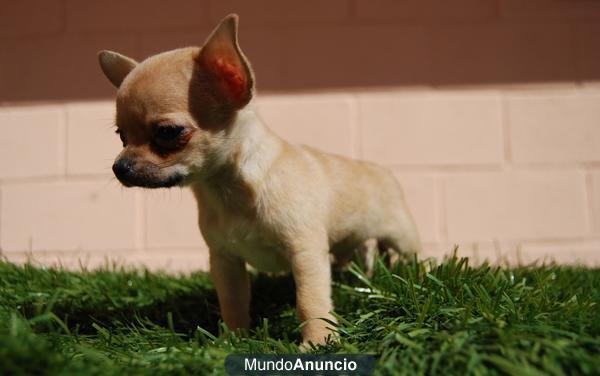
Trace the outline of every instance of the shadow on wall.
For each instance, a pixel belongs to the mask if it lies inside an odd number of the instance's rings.
[[[406,1],[392,0],[306,0],[298,1],[258,0],[197,1],[175,0],[167,6],[161,0],[93,1],[65,0],[29,0],[20,2],[6,2],[0,6],[0,101],[63,100],[108,97],[115,93],[97,67],[96,52],[101,49],[112,49],[139,59],[161,51],[183,46],[201,44],[212,27],[227,13],[236,12],[241,16],[241,45],[255,67],[259,91],[282,91],[397,86],[430,86],[559,81],[578,82],[600,79],[600,2],[580,0],[459,0],[450,2],[443,0]]]

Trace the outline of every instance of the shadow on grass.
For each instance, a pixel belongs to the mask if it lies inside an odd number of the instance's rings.
[[[110,285],[99,288],[79,289],[74,295],[69,284],[60,286],[53,295],[40,292],[31,293],[31,299],[23,299],[17,307],[24,317],[32,318],[46,312],[51,312],[64,322],[71,332],[82,334],[95,334],[94,323],[106,328],[122,327],[135,324],[140,321],[148,321],[164,327],[172,326],[175,331],[187,337],[193,337],[195,330],[200,327],[216,335],[219,331],[220,316],[216,291],[205,274],[199,273],[187,279],[188,285],[175,287],[169,285],[170,280],[165,279],[165,287],[163,293],[154,293],[160,287],[160,281],[155,281],[154,291],[142,291],[131,288],[119,291]],[[299,325],[295,315],[295,287],[292,275],[274,276],[256,273],[252,278],[252,297],[250,313],[253,327],[261,326],[264,320],[268,320],[270,336],[295,340],[299,339],[299,333],[289,333],[289,328]],[[44,331],[44,328],[36,328],[36,331]],[[130,283],[132,276],[125,279]],[[134,285],[143,285],[134,281]]]

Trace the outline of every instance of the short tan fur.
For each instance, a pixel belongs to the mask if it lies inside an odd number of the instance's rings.
[[[153,56],[140,63],[114,52],[100,51],[99,58],[101,67],[106,76],[117,88],[117,128],[125,146],[112,166],[116,176],[124,185],[154,188],[189,185],[197,199],[200,229],[210,250],[210,272],[217,290],[222,317],[230,329],[249,328],[250,293],[247,263],[262,271],[292,271],[296,285],[297,310],[300,320],[307,321],[302,330],[303,343],[323,344],[332,332],[324,318],[335,321],[332,315],[330,250],[338,254],[350,253],[369,239],[377,239],[380,245],[404,252],[418,252],[422,246],[399,185],[391,172],[380,166],[324,153],[308,147],[292,145],[274,134],[260,119],[253,108],[254,78],[251,66],[238,45],[238,17],[230,14],[213,31],[202,47],[182,48]]]

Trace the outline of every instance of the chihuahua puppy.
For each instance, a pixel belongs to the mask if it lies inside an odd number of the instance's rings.
[[[292,271],[296,286],[297,312],[300,320],[306,322],[302,329],[303,343],[323,344],[331,332],[326,320],[335,321],[332,315],[330,251],[338,256],[351,252],[368,239],[377,239],[380,246],[406,252],[418,252],[422,246],[399,185],[392,174],[383,167],[320,152],[309,147],[291,145],[277,136],[263,124],[252,106],[255,79],[250,64],[237,43],[238,16],[230,15],[221,21],[202,46],[178,49],[155,55],[139,63],[115,52],[103,51],[99,53],[100,66],[111,83],[118,88],[116,100],[116,126],[124,146],[113,166],[114,174],[123,185],[151,188],[190,186],[197,200],[200,230],[210,250],[210,272],[217,291],[222,317],[230,329],[249,328],[250,287],[246,264],[267,272]]]

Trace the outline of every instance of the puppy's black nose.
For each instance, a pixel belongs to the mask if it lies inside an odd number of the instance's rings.
[[[132,164],[130,160],[126,159],[119,159],[113,164],[112,169],[114,173],[118,178],[122,178],[128,175],[132,170]]]

